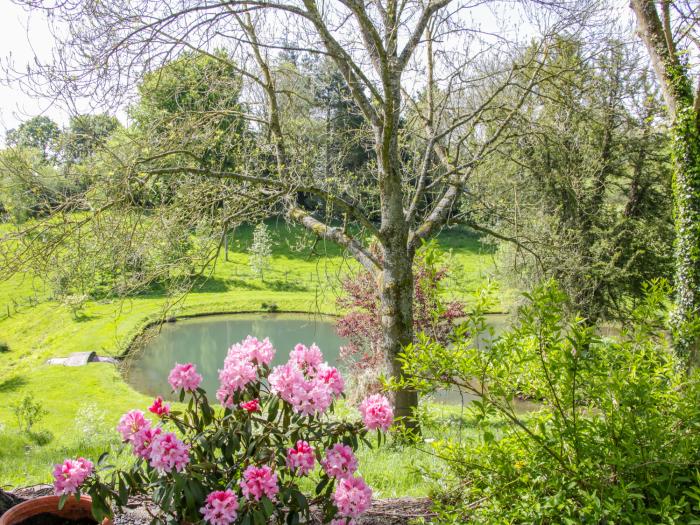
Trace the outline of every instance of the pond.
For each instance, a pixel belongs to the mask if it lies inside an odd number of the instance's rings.
[[[255,314],[214,315],[192,318],[164,324],[158,334],[155,330],[145,338],[143,347],[131,358],[127,359],[125,370],[126,381],[136,390],[150,396],[160,395],[165,398],[169,398],[171,389],[167,381],[168,374],[176,363],[194,362],[203,378],[202,387],[212,396],[218,387],[218,370],[223,367],[223,362],[230,346],[250,335],[260,338],[268,337],[277,351],[272,365],[284,364],[288,359],[289,353],[298,342],[308,345],[316,342],[330,365],[338,366],[340,347],[346,342],[336,334],[334,318],[327,316],[316,316],[309,314]]]
[[[231,345],[244,339],[248,334],[261,339],[268,337],[277,351],[271,366],[287,363],[289,353],[298,342],[307,345],[317,343],[328,363],[338,366],[340,348],[346,341],[336,334],[334,318],[327,316],[316,316],[309,314],[255,314],[210,315],[164,324],[159,332],[155,329],[146,333],[140,349],[126,361],[125,376],[128,383],[136,390],[147,395],[172,399],[167,375],[176,363],[196,363],[198,372],[203,376],[202,388],[213,395],[219,385],[219,369],[223,367],[224,359]]]
[[[298,342],[307,345],[315,343],[320,347],[328,363],[347,373],[339,359],[339,349],[346,341],[336,334],[334,317],[308,314],[272,313],[268,314],[252,313],[247,314],[213,315],[192,318],[164,324],[159,331],[154,329],[146,333],[140,349],[125,361],[125,378],[134,389],[148,396],[160,395],[166,399],[174,399],[167,378],[175,363],[194,362],[203,378],[202,387],[212,395],[218,387],[218,371],[222,366],[229,347],[249,335],[260,338],[269,337],[277,352],[272,365],[284,364],[288,359],[289,353]],[[434,398],[443,403],[457,404],[473,400],[474,396],[468,395],[464,397],[453,391],[437,393]],[[494,314],[487,317],[497,333],[502,330],[506,322],[506,316]]]

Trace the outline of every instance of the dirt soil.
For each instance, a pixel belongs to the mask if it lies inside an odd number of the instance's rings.
[[[430,501],[426,498],[399,498],[395,499],[374,500],[371,509],[364,515],[355,521],[357,525],[408,525],[410,521],[419,518],[425,518],[428,522],[432,516],[430,509]],[[0,516],[10,507],[25,499],[54,494],[51,485],[39,485],[16,490],[11,493],[4,493],[0,491]],[[113,521],[114,525],[146,525],[150,523],[151,519],[147,510],[147,504],[144,500],[133,499],[123,513],[115,515]],[[320,525],[322,521],[316,520],[312,525]]]

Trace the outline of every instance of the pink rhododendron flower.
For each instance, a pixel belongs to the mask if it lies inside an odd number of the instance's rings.
[[[296,363],[301,369],[308,368],[314,369],[320,365],[323,361],[323,355],[319,348],[315,343],[308,347],[300,343],[295,346],[295,347],[290,354],[290,360]]]
[[[254,399],[246,402],[242,402],[240,405],[241,408],[251,413],[260,411],[260,408],[259,399]]]
[[[243,341],[233,344],[229,349],[227,355],[226,360],[243,361],[249,361],[257,365],[269,365],[275,354],[275,350],[268,337],[261,341],[252,336],[248,335]]]
[[[131,442],[134,454],[144,459],[150,459],[152,451],[152,444],[154,439],[162,433],[161,429],[157,427],[153,428],[149,427],[145,427],[132,436]]]
[[[144,416],[144,413],[140,410],[131,410],[121,417],[117,426],[117,430],[121,435],[124,442],[132,442],[133,436],[145,428],[150,428],[151,424]]]
[[[315,381],[308,380],[296,364],[291,361],[284,365],[275,367],[268,378],[272,392],[276,394],[285,401],[291,404],[295,412],[308,415],[324,411],[331,403],[330,391],[324,383],[317,386]]]
[[[237,518],[238,500],[234,492],[229,489],[222,491],[214,491],[207,496],[206,503],[200,510],[206,521],[213,525],[228,525],[234,522]]]
[[[233,403],[233,396],[236,391],[243,390],[250,383],[256,379],[257,373],[255,365],[251,362],[244,359],[239,360],[226,358],[224,368],[219,371],[220,386],[216,394],[217,398],[222,405],[226,407],[231,407]]]
[[[180,364],[176,363],[175,367],[171,371],[167,380],[175,392],[180,389],[191,392],[198,388],[202,380],[202,376],[196,372],[196,366],[192,363]]]
[[[328,366],[325,362],[319,366],[318,372],[316,377],[328,386],[333,394],[336,396],[340,396],[343,392],[345,387],[344,380],[337,368]]]
[[[351,477],[356,471],[358,467],[358,462],[352,450],[349,446],[338,443],[326,451],[326,456],[321,462],[323,469],[329,476],[341,479]]]
[[[287,467],[293,472],[298,475],[305,475],[313,470],[315,463],[314,449],[306,441],[298,440],[295,447],[288,449],[286,461]]]
[[[257,502],[264,496],[273,499],[279,490],[277,482],[277,476],[270,467],[266,465],[259,467],[252,465],[247,467],[243,474],[243,478],[240,483],[244,497],[249,500],[254,498]]]
[[[389,401],[386,397],[379,394],[375,394],[365,399],[360,405],[359,410],[365,425],[368,429],[372,430],[380,428],[386,432],[392,424],[394,416],[392,407]]]
[[[372,492],[361,477],[343,479],[339,482],[333,495],[333,500],[340,514],[344,516],[353,518],[357,517],[369,509],[371,504]]]
[[[150,466],[164,473],[170,472],[174,469],[179,473],[189,462],[189,446],[178,439],[173,432],[159,434],[154,437],[151,444],[150,461]]]
[[[332,402],[332,394],[328,385],[318,380],[307,380],[294,391],[291,399],[294,411],[303,415],[313,415],[325,412]]]
[[[289,402],[292,397],[294,391],[304,383],[305,378],[302,372],[293,363],[289,362],[283,365],[275,367],[269,375],[268,379],[272,392],[278,395],[283,399]]]
[[[268,337],[261,341],[254,337],[249,335],[241,344],[243,350],[247,356],[247,359],[259,365],[268,365],[274,357],[276,352]]]
[[[53,471],[54,483],[53,483],[55,494],[60,496],[74,494],[93,470],[93,464],[88,460],[80,457],[74,460],[68,458],[61,464],[56,464]]]
[[[170,410],[170,404],[164,403],[162,397],[158,395],[153,403],[148,409],[150,412],[155,414],[160,417],[169,414]]]
[[[290,354],[290,360],[285,364],[274,368],[268,378],[272,392],[291,404],[295,412],[305,415],[313,415],[325,412],[331,404],[334,398],[342,392],[344,385],[342,378],[336,369],[321,362],[322,356],[319,349],[314,344],[310,349],[299,343]],[[312,367],[309,363],[314,363]]]

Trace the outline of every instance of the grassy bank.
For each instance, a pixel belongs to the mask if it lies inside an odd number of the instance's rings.
[[[120,415],[130,408],[147,406],[150,401],[127,385],[116,368],[105,363],[75,368],[44,365],[46,359],[83,351],[96,351],[102,355],[118,355],[124,352],[130,342],[147,324],[164,316],[261,310],[263,303],[274,303],[282,311],[334,313],[338,278],[355,266],[333,245],[295,250],[300,232],[282,225],[272,227],[275,244],[271,266],[263,281],[253,278],[248,267],[247,251],[252,233],[248,227],[236,231],[227,262],[222,253],[210,278],[184,297],[170,297],[164,293],[153,293],[122,300],[88,302],[77,319],[66,307],[50,299],[50,292],[36,276],[18,275],[9,281],[0,283],[0,340],[9,344],[9,352],[0,353],[0,393],[4,402],[0,405],[0,484],[11,486],[25,485],[49,481],[50,466],[65,457],[79,454],[93,455],[104,446],[116,446],[113,428]],[[426,494],[427,485],[418,474],[405,475],[423,461],[431,461],[428,456],[416,459],[401,449],[387,449],[378,453],[362,452],[363,472],[380,497]],[[491,253],[477,239],[462,232],[451,232],[441,237],[441,244],[453,251],[450,260],[453,276],[449,293],[465,296],[489,275],[493,266]],[[11,405],[31,394],[47,412],[33,430],[34,436],[19,433]]]

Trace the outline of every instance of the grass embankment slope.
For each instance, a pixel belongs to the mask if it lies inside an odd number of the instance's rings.
[[[17,486],[49,481],[51,465],[65,457],[82,455],[95,457],[104,447],[116,446],[116,435],[112,430],[120,415],[131,408],[145,408],[151,402],[124,382],[118,369],[108,363],[76,368],[44,365],[46,359],[83,351],[96,351],[102,355],[118,355],[125,351],[129,343],[149,322],[162,318],[167,307],[167,315],[188,315],[206,313],[262,310],[262,303],[275,303],[281,311],[336,313],[335,301],[339,276],[354,266],[335,246],[318,244],[315,249],[293,250],[301,232],[285,225],[272,225],[272,232],[275,243],[271,265],[263,281],[253,278],[248,267],[247,251],[251,241],[251,228],[239,228],[232,243],[228,262],[221,255],[210,279],[173,305],[173,298],[158,293],[146,294],[124,300],[88,302],[77,320],[68,308],[52,300],[40,280],[25,274],[0,283],[0,342],[5,341],[11,349],[0,356],[0,485]],[[419,462],[410,451],[395,449],[378,452],[362,451],[362,470],[378,497],[425,494],[427,486],[418,474],[407,475]],[[449,262],[454,280],[450,284],[450,293],[465,296],[489,275],[493,267],[490,250],[465,232],[455,231],[442,235],[440,244],[453,252]],[[33,431],[51,435],[49,443],[38,445],[39,440],[18,432],[12,405],[29,394],[47,411]],[[35,298],[34,305],[29,304],[29,297]]]

